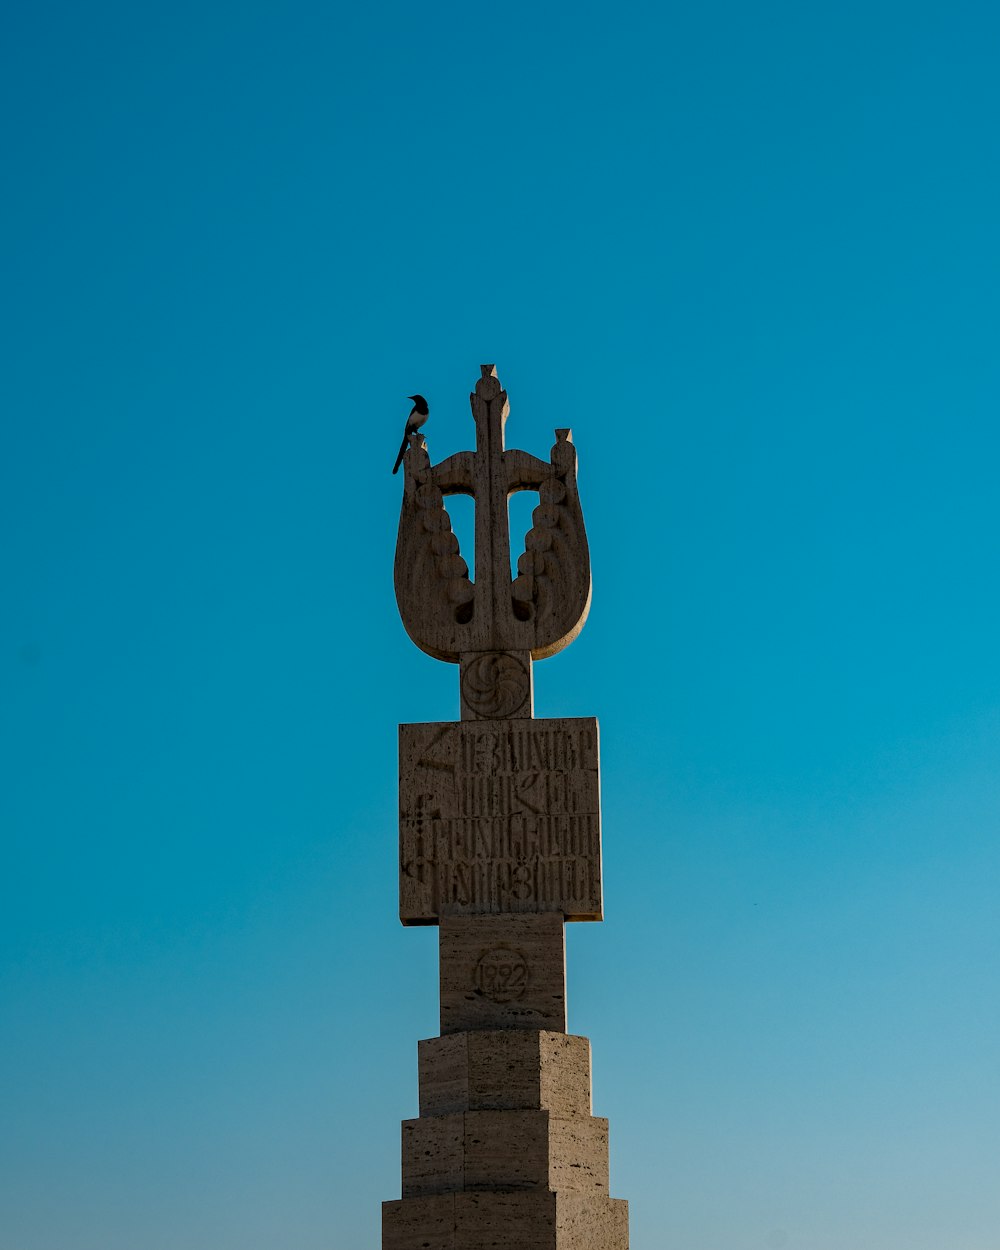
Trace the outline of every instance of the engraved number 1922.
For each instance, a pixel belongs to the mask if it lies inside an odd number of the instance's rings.
[[[519,951],[505,948],[496,948],[485,952],[480,958],[475,968],[474,981],[476,991],[495,1002],[503,1003],[515,1000],[522,996],[527,986],[527,964]]]

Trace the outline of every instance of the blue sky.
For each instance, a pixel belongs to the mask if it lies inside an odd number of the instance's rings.
[[[379,1201],[399,1195],[399,1119],[416,1113],[416,1039],[436,1033],[435,934],[396,921],[395,724],[457,716],[457,673],[412,648],[396,616],[391,577],[400,481],[389,473],[412,392],[428,395],[433,458],[471,445],[468,391],[491,360],[512,397],[508,442],[545,456],[555,426],[573,426],[596,581],[590,623],[570,650],[535,667],[537,715],[598,715],[602,727],[606,922],[569,930],[570,1027],[594,1041],[595,1111],[611,1117],[613,1193],[632,1200],[632,1250],[997,1250],[1000,1240],[999,946],[998,339],[997,11],[993,5],[991,4],[409,6],[33,4],[8,13],[0,46],[4,176],[0,679],[0,1250],[350,1250],[378,1245]]]

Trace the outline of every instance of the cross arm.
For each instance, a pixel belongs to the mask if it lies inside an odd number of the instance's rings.
[[[445,495],[456,494],[473,494],[474,453],[466,451],[456,453],[439,463],[433,470],[433,481]]]
[[[519,450],[509,450],[504,452],[503,460],[507,484],[508,495],[517,491],[527,489],[538,489],[542,482],[553,474],[552,465],[526,452]]]

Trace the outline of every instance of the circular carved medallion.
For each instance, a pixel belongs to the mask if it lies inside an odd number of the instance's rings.
[[[520,710],[526,702],[529,692],[529,677],[523,662],[509,654],[498,652],[480,654],[465,667],[461,680],[461,691],[466,704],[479,716],[487,718],[505,718]]]
[[[474,974],[474,986],[477,991],[494,1002],[505,1003],[519,999],[524,994],[528,980],[528,970],[526,961],[520,952],[509,948],[499,947],[484,952],[477,963]]]

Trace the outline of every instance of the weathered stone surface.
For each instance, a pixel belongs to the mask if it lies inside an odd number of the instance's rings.
[[[607,1196],[609,1192],[609,1121],[602,1117],[550,1117],[549,1187],[561,1194],[577,1192]]]
[[[464,1191],[499,1191],[531,1189],[608,1194],[608,1125],[605,1119],[594,1117],[558,1117],[541,1110],[478,1111],[404,1121],[402,1136],[402,1197]]]
[[[470,1036],[493,1036],[489,1034],[471,1034],[463,1032],[418,1041],[419,1112],[421,1116],[440,1115],[472,1109],[473,1097],[470,1080],[468,1040]]]
[[[486,1111],[465,1113],[465,1190],[490,1190],[549,1189],[549,1162],[553,1146],[550,1134],[553,1128],[546,1111]]]
[[[456,1225],[456,1245],[463,1250],[557,1250],[557,1212],[556,1195],[546,1192],[531,1193],[475,1193],[456,1195],[455,1213]]]
[[[545,1111],[483,1111],[465,1113],[465,1190],[542,1189],[608,1194],[608,1122],[596,1117],[559,1118]]]
[[[627,1201],[577,1194],[528,1191],[516,1193],[471,1193],[408,1199],[383,1204],[383,1250],[629,1250]]]
[[[430,924],[445,916],[559,911],[569,920],[600,920],[602,911],[598,726],[594,718],[518,719],[401,725],[399,733],[400,808],[400,914],[403,924]]]
[[[591,1116],[590,1042],[583,1037],[548,1031],[506,1030],[483,1032],[465,1032],[425,1040],[418,1043],[420,1114],[424,1116],[471,1110],[547,1110],[559,1116]]]
[[[402,1197],[407,1197],[460,1191],[464,1188],[465,1168],[465,1127],[463,1114],[406,1120],[402,1121]]]
[[[510,915],[479,917],[443,917],[439,933],[441,1034],[475,1030],[524,1029],[566,1032],[565,974],[565,942],[562,915],[549,913],[537,915]]]
[[[390,1201],[382,1203],[382,1250],[465,1250],[456,1244],[455,1194],[446,1194],[427,1197]]]
[[[560,1116],[592,1115],[591,1045],[588,1038],[544,1031],[539,1038],[541,1060],[539,1098],[541,1106]],[[475,1078],[477,1083],[482,1079],[476,1074]]]
[[[573,1194],[558,1194],[556,1203],[557,1213],[556,1250],[629,1250],[628,1201],[600,1196],[589,1196]]]

